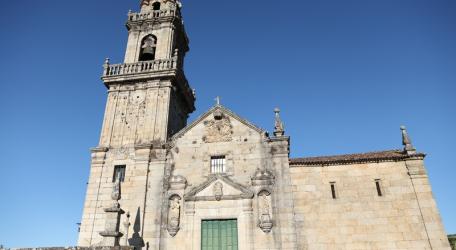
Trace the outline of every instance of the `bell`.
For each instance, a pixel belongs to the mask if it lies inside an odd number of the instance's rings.
[[[142,52],[140,60],[143,61],[147,61],[154,60],[155,58],[155,47],[145,47]]]
[[[146,47],[145,49],[144,47],[143,54],[154,55],[155,53],[155,48],[153,47]]]

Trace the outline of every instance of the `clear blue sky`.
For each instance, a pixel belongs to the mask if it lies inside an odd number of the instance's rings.
[[[217,1],[184,1],[184,17],[191,44],[191,50],[186,59],[186,72],[191,85],[197,90],[197,109],[192,119],[213,105],[214,96],[220,95],[224,105],[263,128],[271,130],[273,125],[273,108],[279,105],[292,145],[292,157],[349,153],[402,148],[399,125],[406,124],[418,150],[428,153],[426,161],[435,196],[448,233],[456,233],[455,171],[456,115],[456,0],[359,0]],[[63,1],[59,0],[22,0],[18,1],[1,1],[0,78],[0,171],[0,243],[10,247],[75,245],[77,237],[77,224],[81,217],[89,170],[89,148],[97,145],[106,98],[106,90],[99,78],[104,57],[110,57],[113,62],[122,62],[127,35],[124,26],[128,9],[138,10],[139,0],[118,1],[98,0]]]

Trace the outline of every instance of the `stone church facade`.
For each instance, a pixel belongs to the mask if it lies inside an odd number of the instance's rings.
[[[415,150],[404,127],[402,131],[403,149],[369,153],[293,159],[289,157],[290,139],[285,133],[279,110],[275,110],[274,130],[271,135],[218,103],[192,123],[187,124],[187,118],[194,110],[195,95],[186,79],[183,69],[184,58],[189,49],[189,42],[183,23],[180,2],[173,0],[142,0],[140,13],[128,13],[127,27],[129,35],[124,64],[112,64],[106,59],[102,80],[109,91],[99,146],[92,149],[90,174],[78,243],[79,247],[99,247],[128,246],[140,249],[256,249],[451,249],[434,199],[423,162],[425,155]]]

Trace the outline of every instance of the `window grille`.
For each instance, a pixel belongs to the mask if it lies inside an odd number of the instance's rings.
[[[121,181],[119,182],[124,182],[125,178],[126,165],[116,165],[114,169],[113,182],[114,182],[118,179]]]
[[[226,161],[225,156],[213,156],[215,157],[211,157],[211,173],[215,174],[220,173],[225,173],[226,169]]]

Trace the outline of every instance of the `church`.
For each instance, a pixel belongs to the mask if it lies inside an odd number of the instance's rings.
[[[128,38],[124,62],[114,65],[106,58],[102,79],[108,91],[107,101],[99,144],[91,150],[91,167],[78,241],[79,247],[125,247],[137,249],[190,250],[233,249],[247,250],[276,249],[418,249],[449,250],[450,247],[432,191],[424,164],[425,154],[418,152],[413,145],[405,127],[400,127],[403,147],[394,150],[343,155],[302,158],[290,158],[290,138],[286,133],[279,109],[274,109],[275,123],[271,134],[249,122],[218,102],[192,123],[187,122],[189,116],[195,109],[195,94],[186,78],[183,68],[185,55],[189,50],[189,43],[181,13],[182,4],[176,0],[141,0],[139,13],[129,11],[127,20]]]

